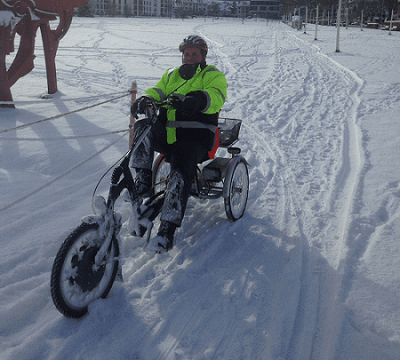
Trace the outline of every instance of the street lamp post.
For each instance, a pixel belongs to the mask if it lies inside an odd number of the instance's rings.
[[[342,0],[339,0],[336,25],[337,29],[336,47],[336,52],[340,52],[339,45],[340,26],[341,14]]]
[[[319,7],[317,4],[316,14],[315,29],[315,40],[317,40],[318,23],[319,13]]]
[[[392,8],[391,17],[389,28],[389,35],[391,35],[393,20],[393,10]]]

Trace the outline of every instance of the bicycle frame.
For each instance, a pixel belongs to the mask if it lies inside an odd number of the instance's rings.
[[[132,206],[132,215],[129,225],[129,230],[132,235],[136,236],[145,237],[149,241],[154,221],[161,211],[164,201],[165,189],[162,190],[148,198],[143,204],[137,192],[136,186],[129,165],[131,157],[136,151],[147,135],[157,120],[157,109],[169,102],[150,104],[145,114],[150,121],[143,129],[141,133],[134,142],[131,149],[126,153],[121,162],[113,171],[107,202],[101,197],[97,197],[94,202],[95,213],[99,215],[88,222],[99,222],[105,240],[96,256],[96,266],[100,266],[101,262],[109,247],[113,236],[119,234],[120,224],[120,217],[114,211],[114,205],[124,189],[127,189]],[[227,151],[233,156],[230,158],[219,158],[213,161],[214,167],[203,166],[203,170],[199,166],[194,178],[190,195],[202,199],[214,199],[222,197],[225,199],[229,197],[229,182],[225,183],[223,180],[226,176],[230,179],[238,162],[246,160],[236,155],[240,153],[240,149],[231,147]],[[221,147],[228,147],[237,140],[237,135],[235,136]],[[215,177],[214,171],[218,171],[220,175]],[[204,168],[208,171],[208,175],[203,172]],[[160,161],[161,155],[156,161]]]
[[[144,127],[142,132],[133,144],[130,150],[126,153],[121,162],[113,171],[111,178],[107,202],[102,196],[98,196],[94,199],[93,206],[95,210],[96,216],[88,216],[82,221],[88,223],[99,223],[99,234],[104,241],[95,258],[95,263],[94,267],[100,267],[106,253],[111,243],[113,235],[117,236],[121,227],[121,217],[114,212],[115,203],[125,188],[128,191],[132,205],[133,217],[133,227],[132,232],[138,235],[144,235],[147,231],[147,241],[149,238],[153,222],[143,215],[140,208],[140,201],[129,165],[132,154],[134,153],[150,131],[157,118],[157,108],[158,104],[152,104],[146,112],[149,117],[150,121],[148,125]]]

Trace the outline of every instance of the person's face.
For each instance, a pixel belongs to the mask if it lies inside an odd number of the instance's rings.
[[[202,62],[203,58],[199,48],[192,47],[194,48],[189,47],[184,50],[183,59],[183,64],[196,64]]]

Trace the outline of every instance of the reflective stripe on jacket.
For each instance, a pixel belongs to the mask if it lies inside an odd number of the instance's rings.
[[[202,91],[207,100],[206,106],[199,111],[204,114],[209,115],[218,113],[223,106],[227,96],[227,82],[224,74],[218,70],[215,66],[209,65],[202,69],[199,65],[194,76],[188,80],[184,80],[179,73],[179,68],[171,69],[167,70],[157,84],[153,87],[147,90],[144,94],[150,96],[157,101],[164,101],[172,94],[180,96],[182,99],[187,94],[194,91]],[[176,127],[167,126],[167,140],[168,144],[173,144],[176,140]],[[176,120],[176,109],[169,105],[166,105],[168,123]]]

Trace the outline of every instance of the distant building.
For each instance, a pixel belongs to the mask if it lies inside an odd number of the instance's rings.
[[[280,2],[275,0],[90,0],[89,5],[91,10],[91,14],[97,16],[149,16],[168,17],[172,16],[177,17],[194,16],[198,15],[203,16],[207,15],[212,16],[226,16],[245,17],[249,15],[253,16],[273,18],[279,18],[280,12]]]
[[[280,1],[272,0],[251,0],[250,9],[250,15],[266,18],[272,19],[276,19],[280,18],[281,14],[281,3]]]
[[[173,5],[173,0],[90,0],[89,3],[91,9],[91,13],[96,16],[170,16]]]

